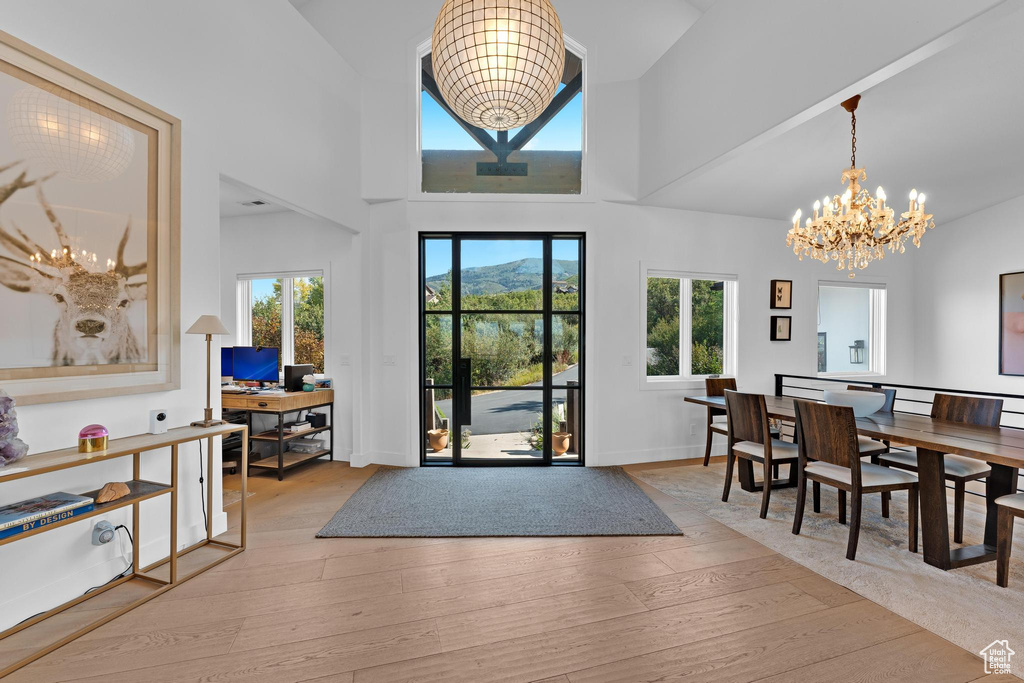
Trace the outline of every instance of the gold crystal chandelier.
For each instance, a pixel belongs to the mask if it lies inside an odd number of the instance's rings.
[[[914,245],[919,247],[926,230],[934,227],[931,214],[925,214],[925,195],[911,189],[908,211],[901,213],[898,223],[893,208],[887,205],[884,190],[879,186],[874,197],[859,185],[859,181],[866,181],[866,170],[856,167],[856,109],[861,97],[857,95],[842,103],[843,108],[852,115],[851,167],[843,171],[841,181],[850,183],[843,194],[815,202],[813,206],[813,218],[808,217],[802,227],[800,221],[803,212],[798,209],[793,218],[793,227],[788,231],[787,242],[801,261],[806,254],[823,263],[837,261],[837,270],[849,270],[849,278],[855,278],[855,269],[864,269],[874,260],[884,258],[886,248],[893,253],[904,253],[907,239],[912,239]]]

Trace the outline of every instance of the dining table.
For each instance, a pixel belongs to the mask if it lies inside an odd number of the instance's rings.
[[[1024,467],[1024,430],[1004,427],[977,426],[935,419],[930,416],[896,411],[875,413],[855,420],[859,435],[917,449],[922,542],[924,561],[940,569],[945,570],[996,560],[997,529],[996,524],[997,514],[995,500],[1001,496],[1016,492],[1020,467]],[[944,456],[948,453],[988,462],[992,472],[985,480],[987,513],[983,543],[952,548],[950,544],[945,477]],[[765,399],[768,417],[789,422],[796,420],[792,397],[767,395]],[[686,402],[708,407],[725,409],[725,399],[720,396],[687,396]]]

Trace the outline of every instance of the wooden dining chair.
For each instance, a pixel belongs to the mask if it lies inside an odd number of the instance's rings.
[[[1002,587],[1008,587],[1009,563],[1013,539],[1013,528],[1015,518],[1024,518],[1024,494],[1019,493],[1003,496],[996,499],[997,513],[997,584]]]
[[[878,455],[889,451],[889,443],[868,437],[858,435],[858,443],[859,451],[862,457],[871,457],[871,463],[878,464]],[[893,412],[896,394],[896,390],[879,387],[860,385],[847,385],[847,391],[862,391],[880,393],[885,395],[885,401],[882,406],[877,412],[892,414]]]
[[[706,445],[703,466],[708,467],[710,459],[713,435],[718,434],[727,437],[728,433],[726,421],[715,422],[715,418],[726,416],[726,410],[707,406],[707,422]],[[737,390],[736,378],[716,377],[707,377],[705,381],[705,392],[707,396],[724,396],[724,390]]]
[[[998,427],[1000,423],[1003,400],[999,399],[941,394],[935,394],[932,405],[931,415],[933,419],[963,424]],[[963,524],[966,482],[983,478],[991,474],[991,468],[983,461],[952,454],[944,454],[945,480],[954,482],[954,542],[963,543]],[[918,472],[917,452],[913,451],[893,451],[877,456],[880,465]]]
[[[862,462],[858,448],[856,423],[852,407],[834,406],[806,400],[794,400],[798,454],[798,493],[792,533],[799,536],[805,507],[807,480],[834,487],[839,491],[841,521],[845,521],[845,502],[847,492],[852,497],[847,559],[855,560],[859,537],[863,494],[908,490],[908,521],[909,549],[917,553],[918,481],[915,474]]]
[[[767,515],[774,473],[778,464],[787,463],[793,468],[797,459],[797,445],[772,437],[764,395],[743,393],[725,389],[728,437],[727,465],[722,501],[728,501],[736,458],[743,459],[762,464],[763,472],[762,500],[760,516],[763,520]]]

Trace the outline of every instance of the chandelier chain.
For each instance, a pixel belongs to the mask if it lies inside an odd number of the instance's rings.
[[[852,120],[851,127],[852,140],[851,145],[851,168],[856,168],[856,116],[855,112],[851,112],[851,116]]]

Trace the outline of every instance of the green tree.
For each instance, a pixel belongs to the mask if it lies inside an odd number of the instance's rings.
[[[691,280],[692,325],[691,338],[692,343],[691,362],[691,374],[696,375],[721,374],[723,369],[724,323],[724,283],[707,280]]]
[[[313,364],[315,373],[323,373],[325,364],[324,337],[324,290],[322,276],[311,278],[296,278],[293,282],[293,298],[294,357],[296,364]]]
[[[647,363],[647,376],[671,376],[679,374],[680,280],[673,278],[647,278],[647,347],[653,351]]]

